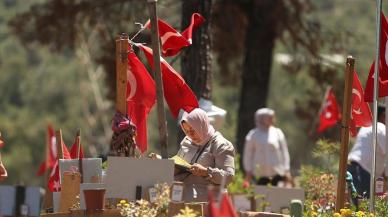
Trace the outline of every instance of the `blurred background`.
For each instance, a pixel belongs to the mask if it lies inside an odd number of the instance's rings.
[[[254,126],[253,114],[258,108],[266,106],[275,109],[277,116],[276,125],[284,130],[288,143],[291,157],[292,174],[297,175],[302,165],[320,165],[322,160],[314,159],[312,153],[318,139],[324,138],[330,141],[339,141],[340,132],[338,125],[321,134],[316,133],[319,117],[318,113],[327,86],[332,85],[338,101],[342,106],[345,61],[348,54],[356,58],[356,70],[364,86],[374,56],[375,46],[375,2],[370,0],[224,0],[195,1],[158,0],[158,16],[179,30],[187,27],[192,12],[200,12],[207,21],[193,36],[193,46],[186,48],[179,56],[167,59],[177,71],[182,74],[197,96],[211,99],[213,104],[228,111],[220,130],[242,153],[245,134]],[[47,127],[50,123],[55,129],[62,129],[65,143],[71,147],[78,127],[82,130],[82,142],[87,156],[97,157],[108,152],[111,135],[110,123],[114,113],[115,77],[115,38],[124,31],[132,37],[140,28],[135,22],[144,23],[149,19],[149,13],[146,0],[0,0],[0,129],[6,145],[0,150],[9,175],[4,184],[43,185],[43,178],[35,175],[45,155]],[[155,105],[148,120],[149,151],[159,152],[158,124]],[[178,148],[178,125],[166,106],[169,138],[169,155],[174,155]],[[197,61],[190,58],[193,52],[203,51],[204,61],[195,69],[188,63]],[[150,43],[150,30],[145,30],[133,41]],[[200,84],[193,77],[201,75],[208,79]],[[205,83],[206,89],[198,88]]]

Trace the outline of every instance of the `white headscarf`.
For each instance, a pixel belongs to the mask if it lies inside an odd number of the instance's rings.
[[[197,108],[188,113],[184,113],[182,117],[181,124],[183,120],[184,121],[192,127],[199,136],[201,138],[201,142],[196,145],[205,145],[215,133],[215,129],[214,128],[210,123],[209,119],[205,111],[199,108]]]
[[[273,117],[275,115],[275,111],[269,108],[261,108],[256,111],[254,117],[255,117],[255,121],[256,127],[262,129],[269,127],[265,125],[264,121],[264,117]]]

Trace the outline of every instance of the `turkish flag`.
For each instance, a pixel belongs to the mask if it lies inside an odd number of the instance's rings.
[[[210,191],[208,193],[208,199],[209,203],[208,208],[209,216],[212,217],[221,217],[219,209],[215,201],[214,200],[213,193],[214,192]]]
[[[147,129],[146,124],[147,116],[152,108],[156,101],[156,94],[155,83],[154,81],[145,67],[138,58],[130,47],[130,51],[128,55],[128,67],[127,102],[127,114],[131,119],[132,122],[136,125],[137,131],[136,140],[136,144],[143,154],[147,149]]]
[[[325,100],[323,105],[322,106],[320,116],[320,124],[317,130],[318,133],[322,132],[326,129],[333,126],[340,120],[341,120],[341,116],[339,107],[332,89],[330,89],[325,96]]]
[[[178,116],[180,108],[189,113],[194,109],[199,107],[199,105],[196,97],[190,88],[183,79],[178,72],[176,72],[161,56],[161,65],[163,84],[164,92],[164,96],[172,114],[176,119]],[[154,68],[153,59],[153,51],[149,47],[139,44],[137,45],[142,49],[145,54],[149,64]]]
[[[78,136],[76,136],[75,140],[72,146],[70,151],[70,155],[71,159],[83,158],[84,157],[83,153],[83,149],[81,144],[80,143],[80,137]],[[80,153],[78,158],[78,148],[80,145]]]
[[[353,73],[354,75],[353,79],[352,92],[351,117],[349,128],[350,126],[350,132],[352,136],[356,136],[357,132],[355,127],[366,127],[371,126],[372,122],[372,116],[371,111],[368,104],[364,101],[363,90],[361,84],[359,80],[356,72],[354,71]]]
[[[47,130],[46,144],[47,144],[46,158],[44,162],[42,162],[37,173],[37,176],[40,176],[44,174],[46,170],[52,169],[54,167],[56,159],[57,159],[57,154],[56,139],[53,127],[50,125],[48,125]]]
[[[225,217],[238,217],[238,216],[236,212],[228,194],[224,192],[221,200],[220,209],[220,216]]]
[[[379,89],[378,97],[381,97],[388,96],[388,49],[387,51],[388,45],[387,47],[388,39],[388,23],[383,13],[381,15],[381,26],[380,49],[379,72],[379,77],[378,81]],[[364,100],[367,102],[372,102],[373,100],[374,79],[375,65],[375,61],[374,61],[371,66],[365,88],[365,93]]]
[[[180,33],[164,21],[158,18],[159,35],[161,42],[162,52],[162,56],[173,56],[177,54],[184,47],[191,45],[192,41],[192,32],[206,20],[198,13],[194,13],[191,18],[191,24],[182,33]],[[144,26],[147,28],[151,28],[151,24],[149,20]]]
[[[60,186],[59,161],[58,157],[57,157],[52,171],[51,172],[50,177],[48,183],[48,187],[51,192],[61,191],[60,190]],[[71,159],[70,153],[69,152],[65,144],[64,144],[62,140],[61,142],[63,154],[63,159]]]
[[[222,198],[220,203],[220,207],[218,208],[213,198],[213,196],[212,192],[209,192],[208,197],[209,195],[209,207],[208,205],[209,211],[209,216],[214,217],[238,217],[238,216],[234,207],[232,203],[228,194],[226,193],[222,193]]]
[[[205,20],[203,16],[201,14],[197,13],[193,13],[191,18],[191,22],[189,26],[182,32],[182,36],[186,38],[191,45],[192,43],[192,34],[194,30],[205,22]]]

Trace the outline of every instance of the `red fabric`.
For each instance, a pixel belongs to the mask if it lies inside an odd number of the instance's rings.
[[[1,137],[0,140],[0,148],[4,147],[5,144],[3,140],[2,139]]]
[[[164,92],[164,96],[172,114],[176,119],[178,116],[180,108],[189,113],[194,109],[199,107],[199,105],[196,97],[190,88],[186,83],[179,73],[174,70],[162,57],[161,60],[161,65],[163,84]],[[154,68],[153,59],[152,49],[143,45],[139,44],[138,46],[142,49],[145,54],[149,64]]]
[[[214,200],[213,193],[212,191],[209,191],[208,194],[209,205],[208,206],[209,217],[221,217],[219,209],[217,206],[217,204]]]
[[[357,132],[356,131],[356,127],[366,127],[371,126],[372,122],[372,116],[371,111],[368,104],[364,101],[363,90],[361,84],[359,80],[356,72],[353,72],[354,76],[353,78],[352,93],[351,117],[350,123],[349,128],[350,126],[350,131],[352,136],[356,136]]]
[[[192,32],[205,21],[203,17],[199,13],[194,13],[191,18],[191,23],[188,28],[186,28],[182,34],[180,33],[168,24],[162,20],[158,18],[159,35],[161,42],[162,52],[162,56],[173,56],[177,54],[184,47],[191,45],[192,41]],[[149,20],[145,25],[146,28],[151,28],[151,24]]]
[[[322,132],[328,128],[334,126],[337,122],[341,120],[341,116],[339,107],[335,96],[331,88],[328,93],[325,97],[326,97],[320,114],[320,124],[317,130],[318,133]]]
[[[212,191],[208,193],[209,203],[208,207],[209,211],[209,216],[212,217],[238,217],[238,216],[234,207],[232,203],[228,194],[223,192],[222,197],[220,204],[220,207],[217,207],[217,203],[214,200]]]
[[[48,187],[51,192],[55,192],[60,191],[60,183],[59,166],[59,162],[58,157],[55,162],[55,164],[52,171],[51,172],[50,177],[48,183]],[[71,159],[70,153],[69,152],[65,144],[62,142],[63,158],[64,159]]]
[[[194,30],[205,22],[205,20],[202,16],[201,14],[197,13],[193,13],[191,18],[191,22],[189,26],[182,32],[182,36],[186,38],[191,45],[192,43],[192,34]]]
[[[83,149],[82,145],[80,143],[80,138],[77,136],[75,139],[75,140],[72,146],[70,151],[70,155],[71,159],[76,159],[79,157],[77,156],[78,150],[78,144],[80,144],[81,145],[80,150],[80,154],[79,158],[84,158]]]
[[[378,97],[388,96],[388,55],[387,45],[388,41],[388,23],[383,13],[382,12],[381,21],[382,21],[381,27],[380,50],[379,73],[378,86],[379,84],[379,90]],[[371,102],[373,101],[374,69],[375,65],[375,61],[374,61],[371,66],[365,88],[365,94],[364,98],[366,102]]]
[[[148,113],[149,113],[156,101],[156,94],[155,83],[145,67],[138,58],[132,50],[132,48],[128,55],[128,74],[127,97],[127,114],[131,119],[134,125],[136,125],[137,131],[136,140],[136,144],[143,154],[147,149],[147,129],[146,122]]]
[[[54,167],[57,156],[56,138],[55,135],[53,127],[50,125],[48,125],[47,130],[47,139],[46,137],[47,143],[47,148],[48,152],[46,154],[46,160],[43,162],[41,164],[37,173],[37,176],[40,176],[44,174],[46,170],[49,170],[53,168]]]
[[[238,216],[230,199],[228,194],[224,193],[221,200],[220,209],[220,216],[223,217],[238,217]]]

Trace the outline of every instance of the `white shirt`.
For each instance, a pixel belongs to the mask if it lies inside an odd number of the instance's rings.
[[[278,174],[283,175],[290,170],[290,159],[287,144],[283,132],[278,128],[271,126],[268,131],[264,131],[260,129],[256,128],[252,129],[247,135],[245,141],[243,157],[243,164],[246,172],[251,172],[255,176],[265,176],[270,177]]]
[[[371,173],[372,169],[373,140],[372,130],[372,126],[368,127],[361,127],[357,135],[356,141],[350,152],[348,156],[348,161],[353,161],[359,163],[361,167]],[[376,176],[382,176],[385,168],[385,174],[388,175],[387,164],[386,149],[387,151],[385,139],[386,133],[385,125],[379,122],[377,124],[377,136],[376,159]]]

